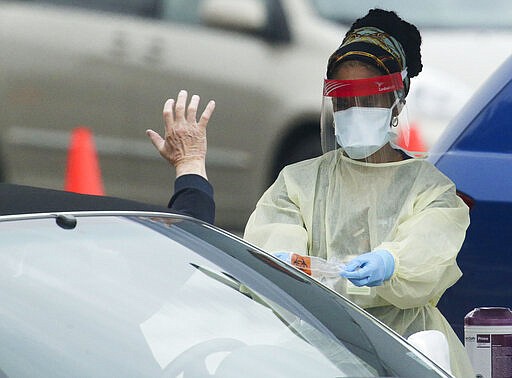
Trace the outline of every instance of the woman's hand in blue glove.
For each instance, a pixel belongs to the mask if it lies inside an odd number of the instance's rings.
[[[273,256],[289,264],[291,263],[291,257],[292,253],[290,252],[276,252],[272,253]]]
[[[355,258],[348,263],[340,274],[342,276],[348,279],[356,286],[377,286],[382,285],[384,281],[390,279],[394,271],[394,258],[387,250],[377,250],[376,251],[365,253]]]

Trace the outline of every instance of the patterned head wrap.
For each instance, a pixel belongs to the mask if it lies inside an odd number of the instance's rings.
[[[403,72],[407,70],[405,55],[402,45],[393,37],[380,29],[373,27],[363,27],[352,31],[346,35],[340,47],[333,53],[329,59],[327,69],[327,78],[332,78],[335,69],[344,61],[353,60],[357,60],[365,62],[377,67],[381,71],[385,74],[389,74],[399,72]],[[403,77],[405,90],[405,94],[408,94],[410,82],[406,73]]]

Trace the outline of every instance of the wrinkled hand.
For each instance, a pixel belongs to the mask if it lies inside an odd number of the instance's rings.
[[[163,138],[156,132],[150,129],[146,130],[146,133],[155,147],[163,158],[176,168],[176,177],[186,174],[192,173],[201,175],[207,179],[205,164],[207,145],[206,128],[215,107],[215,101],[209,101],[199,120],[196,120],[198,105],[201,98],[197,95],[193,95],[187,108],[186,104],[188,95],[186,90],[181,90],[177,97],[176,102],[172,99],[168,99],[164,105],[163,114],[165,126],[165,133]]]
[[[387,250],[378,250],[377,251],[365,253],[355,258],[348,263],[340,274],[342,276],[348,279],[356,286],[377,286],[382,285],[384,281],[390,279],[394,271],[394,258]]]

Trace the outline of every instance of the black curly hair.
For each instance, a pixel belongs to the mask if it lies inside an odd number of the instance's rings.
[[[421,53],[420,49],[421,43],[421,36],[417,27],[401,18],[394,11],[390,11],[377,8],[370,10],[367,15],[356,20],[352,25],[347,34],[357,29],[368,26],[375,27],[383,31],[392,36],[399,41],[405,51],[408,73],[409,78],[417,76],[421,71],[423,66],[421,60]]]
[[[415,26],[399,17],[394,11],[390,11],[377,8],[370,10],[365,16],[358,19],[353,23],[345,35],[342,44],[330,57],[327,67],[327,77],[332,78],[341,63],[348,60],[361,60],[376,67],[380,71],[384,74],[401,71],[406,67],[401,67],[400,62],[388,52],[375,45],[362,41],[344,44],[349,38],[353,37],[354,32],[358,29],[369,27],[377,28],[392,37],[400,44],[405,56],[405,63],[407,67],[407,78],[404,79],[405,93],[407,95],[409,88],[409,79],[418,75],[422,69],[421,54],[420,50],[421,42],[421,36],[418,29]],[[351,51],[357,52],[358,48],[371,54],[350,54]],[[368,58],[373,54],[377,59]]]

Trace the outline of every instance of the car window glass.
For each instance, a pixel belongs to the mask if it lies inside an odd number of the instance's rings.
[[[325,286],[313,284],[308,280],[304,280],[304,274],[298,276],[293,269],[283,271],[268,255],[234,239],[224,237],[195,222],[181,222],[175,227],[187,231],[187,245],[200,254],[215,262],[231,277],[238,277],[250,291],[251,297],[255,300],[254,293],[273,309],[281,308],[285,311],[276,311],[281,315],[288,311],[295,319],[300,319],[307,328],[313,328],[322,335],[331,334],[345,346],[339,349],[330,337],[321,339],[330,343],[328,345],[323,342],[318,345],[336,365],[351,376],[361,376],[362,372],[358,366],[345,360],[348,351],[359,357],[369,370],[376,370],[378,376],[415,376],[432,377],[438,374],[426,364],[418,359],[418,355],[404,347],[400,340],[388,334],[368,317],[366,313],[349,305],[344,299],[330,291],[325,291]],[[221,256],[232,255],[233,261],[227,264],[225,258],[217,260],[215,256],[217,250],[222,250]],[[253,274],[247,275],[247,265],[254,269]],[[282,273],[291,277],[287,280],[282,281]],[[175,241],[181,240],[181,235],[174,234]],[[190,237],[194,235],[194,243]],[[306,338],[313,344],[312,339]],[[258,265],[262,270],[256,269]],[[276,285],[276,281],[282,283]]]
[[[203,0],[162,0],[162,19],[178,22],[192,24],[200,24],[199,13],[199,6]]]
[[[44,3],[65,6],[77,7],[87,9],[103,11],[147,17],[156,17],[157,15],[159,0],[30,0],[35,3]]]
[[[456,27],[475,28],[512,28],[512,3],[508,0],[495,0],[491,8],[485,1],[477,0],[441,0],[416,2],[413,8],[409,0],[387,0],[384,8],[394,10],[403,18],[416,25],[420,28],[451,28]],[[355,2],[351,0],[310,0],[319,15],[325,18],[346,24],[350,24],[356,19],[360,17],[370,9],[380,5],[373,0],[362,0]]]
[[[200,13],[200,7],[203,1],[204,0],[162,0],[161,5],[161,18],[165,20],[182,23],[191,24],[201,24]],[[266,2],[269,0],[259,0],[262,2]]]
[[[230,354],[230,359],[213,363],[213,369],[242,371],[250,356],[269,355],[269,373],[289,364],[288,369],[313,369],[322,376],[345,376],[349,373],[361,376],[376,376],[376,370],[351,352],[319,325],[278,304],[226,274],[224,270],[181,244],[136,222],[118,217],[79,218],[75,229],[69,230],[58,227],[54,218],[2,224],[0,228],[0,299],[9,313],[9,321],[1,326],[0,367],[8,376],[78,376],[78,368],[87,370],[89,376],[126,376],[130,374],[155,376],[154,370],[171,370],[175,361],[189,348],[196,351],[198,360],[201,348],[242,348],[240,352]],[[17,346],[29,334],[35,340],[22,351]],[[36,364],[33,357],[46,356]],[[107,369],[98,370],[102,366],[110,366],[114,371]],[[306,363],[306,367],[297,365],[297,360]],[[88,361],[88,366],[81,366],[80,361]],[[58,348],[60,344],[68,346],[65,350]],[[59,361],[58,367],[51,361]]]

